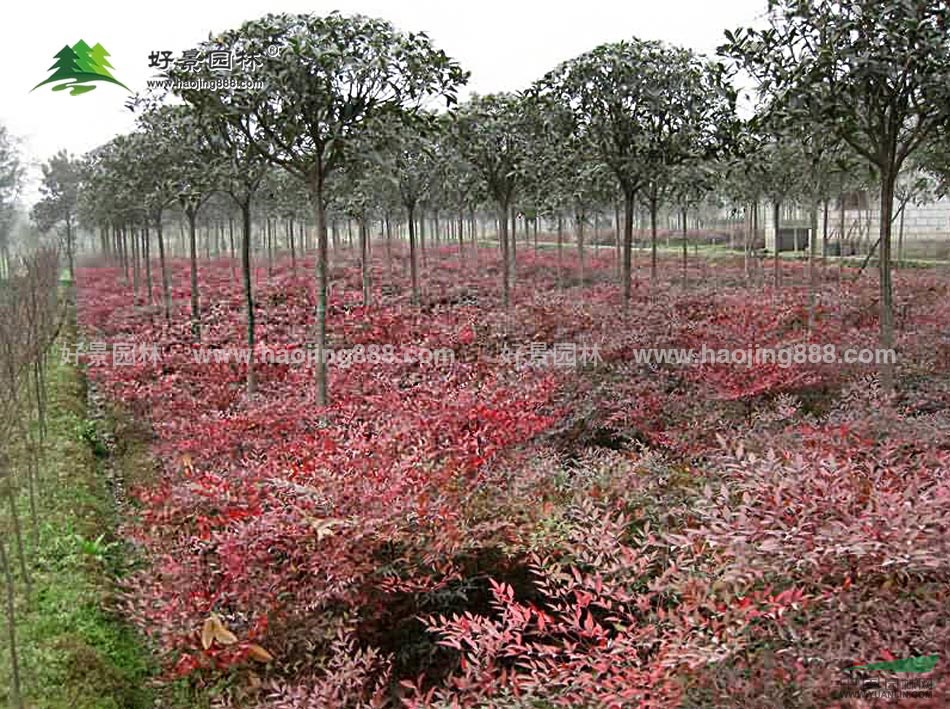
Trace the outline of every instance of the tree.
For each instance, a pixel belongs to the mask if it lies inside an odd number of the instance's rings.
[[[22,168],[16,143],[4,126],[0,124],[0,277],[5,278],[9,277],[10,269],[10,236],[15,219],[16,209],[16,202],[21,184],[22,174]]]
[[[274,14],[247,23],[200,46],[201,51],[224,46],[242,55],[260,57],[261,67],[247,73],[248,82],[236,88],[182,90],[184,100],[233,122],[266,160],[299,177],[307,186],[314,212],[317,237],[316,380],[318,405],[327,405],[326,324],[328,289],[328,253],[326,219],[326,184],[346,161],[353,141],[363,135],[366,124],[378,117],[411,113],[435,96],[453,103],[457,88],[468,75],[442,51],[436,50],[425,33],[401,33],[384,20],[333,13],[327,16]]]
[[[248,126],[240,127],[241,116],[232,121],[218,114],[201,113],[202,129],[208,132],[212,143],[218,145],[226,159],[222,160],[220,177],[223,189],[239,208],[241,215],[241,265],[246,317],[246,343],[250,353],[247,362],[246,389],[249,396],[256,392],[256,383],[254,361],[254,350],[256,343],[255,327],[256,323],[251,275],[252,203],[270,166],[257,149],[255,141],[250,138],[251,130]]]
[[[130,136],[131,140],[122,143],[121,147],[125,154],[133,150],[138,159],[132,159],[134,188],[144,201],[144,210],[147,217],[154,224],[158,249],[162,285],[163,309],[166,322],[171,322],[171,288],[166,253],[163,216],[168,207],[177,200],[175,153],[167,149],[160,133],[141,131]]]
[[[420,299],[417,248],[418,244],[416,224],[418,215],[417,208],[430,196],[436,176],[436,124],[434,116],[424,116],[423,120],[408,126],[404,123],[379,126],[380,131],[386,131],[388,148],[386,152],[390,163],[387,170],[394,180],[399,199],[407,214],[409,246],[410,276],[413,304],[419,305]]]
[[[687,159],[697,149],[693,143],[715,126],[719,111],[706,111],[711,106],[728,106],[735,101],[734,91],[723,81],[710,79],[723,74],[721,70],[705,72],[695,56],[689,51],[634,38],[630,40],[602,45],[557,67],[542,78],[539,90],[570,109],[573,117],[573,130],[579,140],[594,149],[613,175],[623,196],[624,218],[622,277],[625,303],[630,301],[634,210],[637,196],[646,187],[650,187],[648,199],[653,207],[658,201],[658,175]]]
[[[880,338],[883,349],[893,348],[893,292],[891,280],[891,237],[896,178],[905,162],[950,119],[950,6],[943,0],[904,0],[889,2],[874,0],[769,0],[769,27],[759,30],[748,28],[726,33],[727,42],[719,51],[731,57],[758,81],[760,92],[772,97],[772,109],[813,129],[832,132],[872,165],[878,173],[880,198]],[[893,391],[893,365],[889,362],[881,367],[882,384],[886,391]]]
[[[540,125],[539,134],[533,145],[533,179],[529,180],[529,186],[537,192],[536,202],[556,214],[558,238],[558,281],[561,282],[563,238],[563,213],[567,214],[574,222],[580,272],[579,281],[583,285],[585,278],[585,225],[592,205],[609,200],[616,191],[616,183],[612,174],[589,144],[581,131],[576,113],[552,91],[546,91],[542,81],[531,88]]]
[[[495,204],[502,258],[503,288],[503,302],[506,307],[510,304],[511,268],[508,217],[528,155],[526,99],[513,94],[500,93],[473,97],[453,113],[450,131],[455,145],[463,157],[478,174]]]
[[[200,207],[221,187],[226,155],[222,152],[222,143],[212,141],[202,125],[202,115],[193,107],[184,105],[162,107],[148,112],[140,118],[141,125],[150,135],[170,156],[168,178],[189,225],[191,312],[191,328],[196,341],[201,339],[199,289],[198,290],[196,221]]]
[[[32,214],[34,220],[41,231],[45,232],[62,224],[70,281],[74,282],[74,233],[78,196],[81,179],[81,163],[62,149],[42,166],[41,200],[34,206]]]
[[[691,51],[678,48],[667,48],[665,60],[656,75],[657,84],[648,96],[652,104],[644,137],[645,141],[643,159],[649,170],[645,185],[645,200],[649,209],[651,234],[651,279],[655,281],[657,274],[657,220],[660,202],[673,194],[686,175],[699,176],[698,168],[720,156],[730,144],[733,135],[736,95],[726,80],[724,67],[720,64],[704,62]]]

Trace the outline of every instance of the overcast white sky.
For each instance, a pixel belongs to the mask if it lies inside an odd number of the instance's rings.
[[[522,89],[558,63],[604,42],[627,38],[658,39],[712,54],[723,37],[722,30],[756,23],[766,7],[764,0],[576,0],[569,3],[486,0],[465,2],[378,0],[231,0],[221,3],[174,0],[154,2],[48,2],[33,0],[13,0],[5,6],[0,31],[0,57],[7,70],[0,112],[0,122],[21,139],[24,156],[36,164],[62,148],[78,155],[132,128],[132,115],[123,105],[129,94],[115,85],[99,84],[96,90],[74,97],[42,87],[31,93],[31,88],[48,76],[55,52],[82,39],[91,45],[101,43],[110,53],[114,76],[134,91],[141,91],[154,70],[148,68],[148,54],[153,50],[171,50],[176,54],[215,33],[270,12],[359,13],[387,18],[402,30],[426,30],[439,47],[472,72],[467,91],[487,92]]]

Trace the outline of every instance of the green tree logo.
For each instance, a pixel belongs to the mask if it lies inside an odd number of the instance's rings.
[[[913,657],[890,661],[869,664],[859,665],[848,668],[848,670],[885,671],[911,673],[925,673],[933,670],[939,659],[939,655],[934,655]]]
[[[110,56],[104,47],[98,43],[91,47],[81,39],[71,47],[67,45],[54,55],[56,61],[49,69],[52,73],[49,77],[35,86],[33,90],[47,84],[54,84],[52,91],[70,90],[70,95],[79,95],[93,90],[97,87],[91,82],[103,81],[112,83],[129,90],[126,86],[114,78],[109,70],[113,68],[106,58]]]

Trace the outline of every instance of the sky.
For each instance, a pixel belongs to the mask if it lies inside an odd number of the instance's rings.
[[[0,32],[0,62],[7,67],[4,92],[0,102],[0,122],[20,140],[21,151],[32,170],[23,198],[29,203],[36,191],[40,163],[60,149],[79,155],[133,128],[134,116],[124,105],[129,94],[121,87],[98,82],[96,90],[76,96],[51,91],[50,85],[32,88],[48,77],[57,51],[82,39],[91,46],[100,43],[109,51],[114,76],[134,92],[142,91],[155,70],[148,68],[151,51],[171,50],[175,56],[216,32],[234,27],[270,12],[357,13],[386,18],[402,31],[426,31],[436,44],[472,74],[463,94],[523,89],[554,66],[602,43],[629,38],[657,39],[712,55],[723,40],[723,30],[760,23],[766,0],[583,0],[568,3],[485,0],[470,2],[375,0],[229,0],[225,3],[173,0],[154,2],[119,3],[112,0],[76,3],[14,0],[4,8]]]

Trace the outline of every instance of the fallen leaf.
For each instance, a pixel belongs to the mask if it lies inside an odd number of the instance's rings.
[[[249,656],[259,662],[266,663],[272,662],[274,658],[268,651],[259,645],[253,643],[248,646]]]

